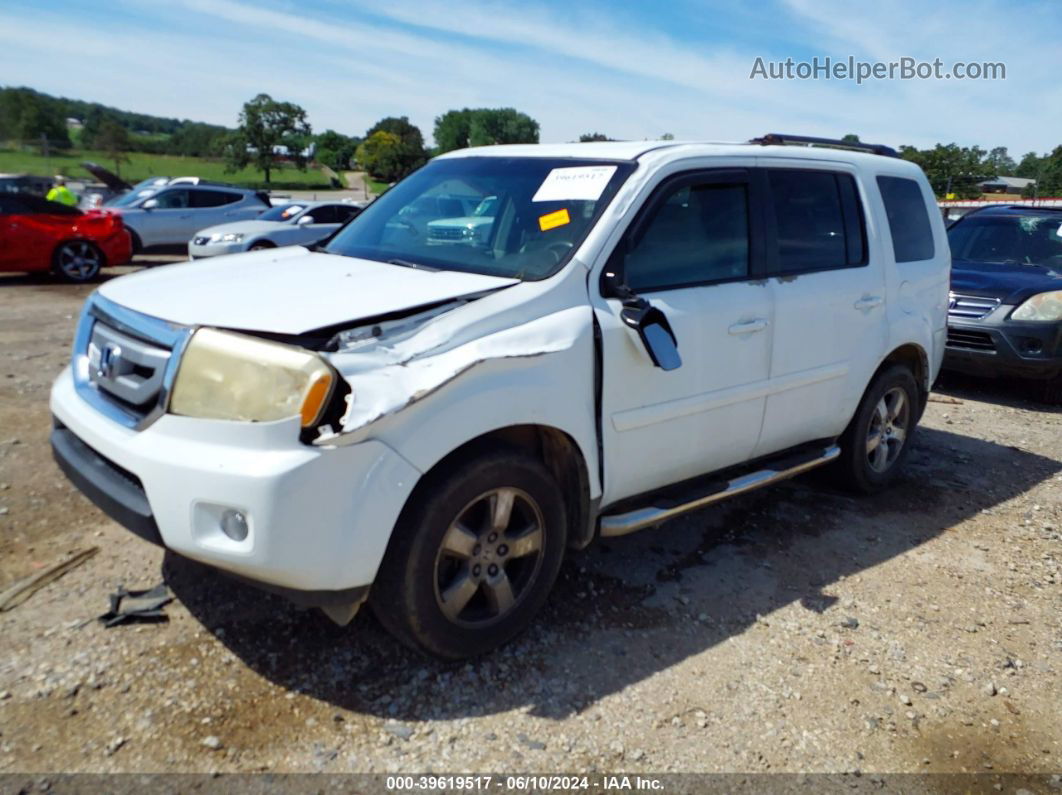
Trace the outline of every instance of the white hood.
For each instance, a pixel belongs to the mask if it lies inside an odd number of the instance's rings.
[[[98,290],[102,296],[132,310],[184,325],[201,325],[240,330],[294,334],[425,305],[514,284],[518,280],[453,271],[430,271],[329,254],[316,253],[294,246],[155,268],[106,282]]]

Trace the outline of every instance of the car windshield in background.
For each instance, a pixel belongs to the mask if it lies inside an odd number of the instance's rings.
[[[327,252],[385,262],[535,280],[554,274],[569,258],[635,165],[630,162],[524,157],[447,157],[430,163],[379,197],[326,246]]]
[[[1062,213],[1047,213],[1040,215],[1029,214],[998,216],[974,216],[961,220],[949,229],[948,236],[953,259],[958,260],[998,263],[1035,264],[1058,268],[1062,266]]]
[[[107,201],[104,206],[113,207],[130,207],[155,194],[158,189],[149,187],[140,189],[135,188],[126,193]]]
[[[260,215],[257,220],[270,221],[286,221],[290,220],[304,209],[306,205],[302,204],[286,204],[273,207]]]

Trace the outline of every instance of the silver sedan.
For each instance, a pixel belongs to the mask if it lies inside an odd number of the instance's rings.
[[[189,244],[189,257],[195,259],[293,245],[308,245],[325,238],[361,211],[365,204],[346,201],[309,201],[291,203],[275,206],[255,219],[208,227],[196,233]]]

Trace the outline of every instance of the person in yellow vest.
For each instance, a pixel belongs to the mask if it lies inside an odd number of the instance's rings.
[[[78,201],[76,197],[65,185],[65,177],[60,175],[55,177],[53,186],[46,195],[46,199],[50,201],[55,201],[71,207],[76,206]]]

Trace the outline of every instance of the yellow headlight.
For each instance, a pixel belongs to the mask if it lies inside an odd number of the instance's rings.
[[[330,367],[316,354],[296,347],[267,341],[241,334],[204,328],[197,330],[183,353],[170,402],[170,411],[176,414],[206,418],[265,422],[299,416],[303,427],[312,427],[318,420],[332,393],[336,378]]]

